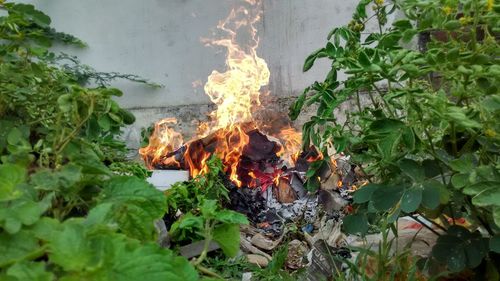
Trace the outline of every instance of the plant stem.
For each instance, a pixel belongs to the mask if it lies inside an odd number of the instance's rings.
[[[196,265],[196,267],[199,271],[208,276],[209,276],[222,280],[224,280],[224,278],[216,273],[200,265]]]

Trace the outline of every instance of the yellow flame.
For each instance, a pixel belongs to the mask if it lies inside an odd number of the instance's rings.
[[[229,128],[238,123],[252,120],[252,107],[260,105],[260,88],[268,84],[269,80],[270,72],[266,63],[262,58],[258,57],[256,50],[259,42],[257,35],[257,31],[254,25],[260,18],[260,12],[253,17],[249,16],[253,12],[243,7],[231,11],[229,16],[218,24],[217,28],[227,34],[226,38],[210,41],[204,40],[208,44],[227,48],[226,65],[227,69],[223,72],[215,70],[211,73],[204,87],[205,92],[210,98],[213,103],[217,105],[217,109],[211,113],[212,123],[210,127],[210,131],[204,134],[207,134],[221,128]],[[249,48],[244,48],[239,45],[237,41],[237,33],[244,28],[250,35],[250,41]],[[251,4],[256,5],[258,1],[246,1]]]

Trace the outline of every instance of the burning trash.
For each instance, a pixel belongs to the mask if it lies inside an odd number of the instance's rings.
[[[242,7],[231,12],[228,18],[218,24],[218,28],[224,37],[214,40],[203,40],[207,45],[223,47],[227,50],[226,69],[222,71],[215,70],[210,74],[204,87],[205,92],[216,106],[215,110],[209,114],[210,120],[199,125],[195,136],[189,140],[185,141],[182,133],[175,131],[176,118],[165,118],[156,123],[148,145],[139,151],[148,168],[163,170],[187,170],[192,178],[208,173],[207,161],[213,154],[222,160],[224,182],[229,194],[231,208],[247,216],[252,226],[251,236],[242,233],[241,246],[244,251],[253,255],[268,256],[264,251],[270,251],[279,244],[286,231],[285,225],[289,223],[304,224],[309,233],[318,222],[319,210],[324,206],[330,209],[329,216],[340,220],[342,211],[346,204],[348,195],[340,196],[337,189],[343,185],[336,171],[336,161],[329,162],[318,181],[330,186],[329,190],[311,193],[305,189],[306,173],[312,163],[325,157],[313,147],[303,150],[301,143],[302,135],[292,125],[288,118],[271,113],[269,118],[262,118],[267,106],[261,103],[260,96],[269,82],[270,73],[266,63],[256,52],[259,42],[254,24],[260,19],[260,12]],[[238,43],[237,35],[246,32],[251,41],[243,47]],[[297,251],[302,255],[311,246],[297,242]],[[296,269],[303,265],[298,254],[289,267]],[[262,245],[272,245],[271,248]]]

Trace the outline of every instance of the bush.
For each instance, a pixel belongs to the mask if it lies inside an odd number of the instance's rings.
[[[370,1],[361,0],[349,25],[333,29],[329,34],[326,46],[311,54],[305,61],[304,72],[312,67],[316,59],[325,58],[331,60],[331,69],[323,82],[316,82],[305,90],[292,106],[290,116],[296,118],[304,106],[317,105],[317,114],[303,126],[304,145],[315,144],[326,154],[330,148],[349,154],[369,178],[370,183],[353,194],[357,213],[345,218],[344,231],[365,234],[369,224],[378,225],[384,222],[395,223],[398,217],[418,214],[432,221],[439,231],[439,237],[426,264],[428,269],[432,263],[443,263],[451,272],[460,272],[467,268],[476,269],[477,273],[498,277],[500,245],[500,167],[499,163],[500,127],[500,97],[498,93],[500,77],[498,34],[500,26],[499,7],[492,1],[467,0],[463,1],[437,1],[413,0],[385,2],[381,0]],[[351,100],[355,100],[356,108],[347,112],[347,121],[341,124],[334,113],[334,109]],[[428,40],[423,44],[424,52],[404,47],[417,38]],[[316,175],[322,163],[316,163],[310,172],[309,188],[315,188]],[[405,17],[387,25],[387,16],[397,11],[404,13]],[[373,23],[378,32],[368,32],[364,27]],[[346,75],[345,80],[337,79],[338,72]],[[369,6],[373,9],[369,16],[365,9]],[[466,223],[460,225],[459,220],[464,218]],[[370,101],[363,105],[363,97]]]
[[[7,14],[0,17],[0,250],[0,280],[196,280],[198,274],[188,261],[169,250],[160,248],[155,242],[157,236],[153,222],[163,216],[167,209],[166,197],[143,179],[148,175],[143,167],[125,160],[125,144],[117,138],[124,125],[134,123],[134,115],[119,107],[112,97],[122,95],[118,89],[102,87],[93,88],[82,86],[79,77],[54,63],[55,54],[49,51],[52,42],[61,41],[71,44],[84,45],[81,41],[69,35],[57,32],[50,27],[50,18],[30,5],[0,2],[0,7]]]

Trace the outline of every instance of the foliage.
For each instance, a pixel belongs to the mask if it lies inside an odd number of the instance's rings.
[[[305,90],[292,106],[290,116],[296,118],[304,106],[317,105],[317,114],[303,126],[303,142],[306,147],[313,143],[326,154],[332,148],[350,155],[355,164],[359,165],[370,180],[370,184],[355,192],[356,214],[346,217],[344,225],[346,231],[364,234],[368,229],[367,224],[378,224],[386,219],[391,225],[400,216],[418,213],[433,222],[438,218],[440,223],[434,223],[440,237],[432,252],[432,260],[446,264],[450,271],[458,272],[468,268],[482,268],[485,264],[494,273],[498,267],[497,243],[500,227],[500,168],[499,163],[500,125],[497,121],[500,116],[500,96],[498,92],[500,80],[498,33],[500,27],[499,6],[492,1],[466,0],[460,1],[442,0],[438,1],[414,0],[385,2],[361,0],[349,25],[333,29],[329,34],[326,46],[311,54],[305,61],[304,71],[310,70],[316,59],[325,58],[331,60],[331,69],[323,82],[316,82]],[[347,120],[341,124],[334,111],[343,104],[352,102],[355,109],[346,112]],[[407,48],[418,36],[429,39],[423,45],[424,52]],[[314,187],[314,180],[321,164],[317,164],[308,172],[310,187]],[[388,24],[387,18],[397,11],[404,13],[405,17]],[[466,218],[467,228],[456,226],[458,218]],[[366,12],[368,5],[372,7],[372,12]]]
[[[153,222],[162,217],[168,207],[165,195],[143,180],[147,175],[144,169],[125,160],[125,144],[118,139],[122,127],[134,121],[134,115],[119,107],[112,97],[121,95],[120,90],[104,87],[90,88],[80,85],[77,77],[52,63],[53,54],[49,49],[53,41],[59,41],[81,45],[81,41],[71,36],[56,32],[49,26],[50,18],[30,5],[0,2],[0,9],[6,14],[0,17],[0,250],[0,280],[137,280],[143,278],[147,280],[198,280],[198,274],[190,263],[170,250],[162,249],[155,243],[156,233]]]
[[[222,161],[214,155],[206,162],[209,168],[207,173],[199,176],[191,181],[174,184],[170,189],[166,191],[168,208],[170,213],[180,211],[182,214],[172,225],[169,232],[173,241],[178,242],[189,241],[204,240],[204,248],[202,253],[193,263],[199,267],[206,257],[209,244],[212,240],[218,243],[225,255],[229,257],[235,257],[239,250],[240,240],[239,224],[249,224],[245,215],[223,208],[223,204],[229,199],[228,192],[221,179],[220,175],[223,171]]]

